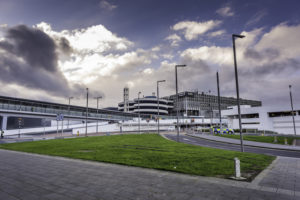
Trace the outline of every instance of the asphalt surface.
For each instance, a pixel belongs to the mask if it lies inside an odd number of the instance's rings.
[[[200,138],[191,137],[191,136],[182,135],[180,136],[179,137],[179,141],[187,144],[191,144],[200,146],[209,147],[228,150],[239,151],[241,150],[240,145],[224,143],[220,142],[212,141]],[[246,152],[262,154],[270,155],[274,156],[278,156],[291,157],[300,158],[300,151],[296,151],[282,150],[263,148],[257,147],[244,146],[244,151]],[[176,141],[177,141],[177,137],[178,136],[169,134],[171,135],[166,134],[165,136],[170,139]]]

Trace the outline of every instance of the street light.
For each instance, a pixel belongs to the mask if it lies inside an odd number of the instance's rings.
[[[140,135],[140,96],[141,92],[138,92],[138,131]]]
[[[98,96],[100,97],[96,97],[93,99],[97,99],[97,118],[96,129],[96,133],[98,133],[98,120],[99,116],[98,115],[99,103],[99,99],[102,99],[102,96]]]
[[[222,126],[221,111],[221,102],[220,95],[219,80],[219,73],[218,72],[216,73],[217,79],[217,83],[218,97],[218,104],[219,112],[219,116],[220,130],[222,134],[223,131]]]
[[[213,134],[212,124],[214,123],[212,123],[213,119],[213,112],[211,100],[211,94],[210,96],[211,90],[208,91],[209,99],[208,97],[209,102],[210,116],[210,129],[209,129],[211,134]]]
[[[89,88],[86,88],[86,93],[87,91],[86,98],[86,126],[85,135],[87,138],[87,125],[88,111],[88,96]]]
[[[186,67],[186,65],[175,65],[175,77],[176,93],[176,105],[177,103],[176,107],[177,113],[176,111],[177,125],[177,142],[179,142],[179,125],[178,112],[179,108],[177,107],[179,107],[178,102],[179,101],[178,94],[178,87],[177,72],[177,68],[180,67]]]
[[[70,105],[71,99],[75,98],[73,97],[69,97],[68,100],[69,100],[68,109],[68,115],[70,115]],[[69,118],[68,120],[68,129],[69,127]]]
[[[157,112],[158,127],[158,134],[160,134],[160,131],[159,124],[160,126],[159,122],[160,118],[159,120],[160,116],[159,111],[159,83],[166,82],[165,80],[161,80],[157,81],[157,101],[158,107],[157,105],[157,110],[158,114]]]
[[[239,121],[240,137],[241,148],[241,152],[244,152],[243,140],[242,131],[241,114],[240,107],[239,92],[238,75],[237,67],[236,56],[235,39],[236,38],[243,38],[246,36],[233,34],[232,36],[233,46],[234,59],[235,75],[236,85],[237,101],[238,109]]]
[[[294,112],[293,105],[292,94],[291,87],[293,86],[289,85],[290,98],[292,111],[292,115],[293,123],[294,133],[296,136],[296,129],[295,125]]]

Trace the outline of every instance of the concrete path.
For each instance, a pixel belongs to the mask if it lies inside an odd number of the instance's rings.
[[[243,140],[244,145],[248,146],[261,147],[269,148],[274,149],[289,150],[293,150],[300,151],[300,146],[286,145],[277,144],[267,143],[258,142],[250,141]],[[203,134],[188,134],[186,135],[198,137],[205,139],[210,140],[227,143],[234,144],[240,144],[240,140],[223,137],[209,135]]]
[[[158,199],[169,200],[174,200],[227,199],[273,199],[300,199],[300,194],[297,179],[299,180],[300,163],[298,159],[280,158],[266,171],[261,174],[251,183],[237,181],[180,174],[162,171],[95,162],[78,160],[17,152],[4,150],[0,150],[0,200],[34,200],[53,199],[57,200],[61,199],[66,200],[70,199],[74,200],[79,199],[85,200],[100,199],[104,200],[119,199],[153,200]],[[275,183],[279,178],[282,183]],[[289,178],[295,175],[296,173],[296,178]]]

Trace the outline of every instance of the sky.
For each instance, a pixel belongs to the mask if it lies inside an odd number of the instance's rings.
[[[296,0],[187,0],[183,1],[173,0],[58,0],[0,0],[0,95],[62,103],[68,103],[68,97],[75,97],[71,103],[75,105],[85,105],[86,88],[89,88],[90,106],[97,107],[95,97],[102,96],[99,107],[116,107],[123,99],[123,88],[128,86],[130,99],[137,98],[139,90],[146,97],[156,91],[156,81],[167,80],[160,84],[160,96],[175,94],[175,65],[186,63],[187,67],[178,69],[179,91],[196,91],[217,94],[216,74],[218,70],[220,78],[220,91],[222,96],[236,97],[232,41],[232,34],[243,34],[245,38],[235,40],[236,46],[240,93],[241,98],[261,100],[264,105],[278,108],[290,105],[288,85],[292,85],[294,105],[299,108],[300,66],[300,1]]]

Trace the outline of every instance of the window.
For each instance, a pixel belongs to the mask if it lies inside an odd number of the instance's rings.
[[[269,113],[269,117],[279,117],[292,116],[292,111],[284,111],[282,112],[273,112]],[[294,111],[294,115],[296,115],[296,111]],[[300,112],[299,110],[298,112]]]

